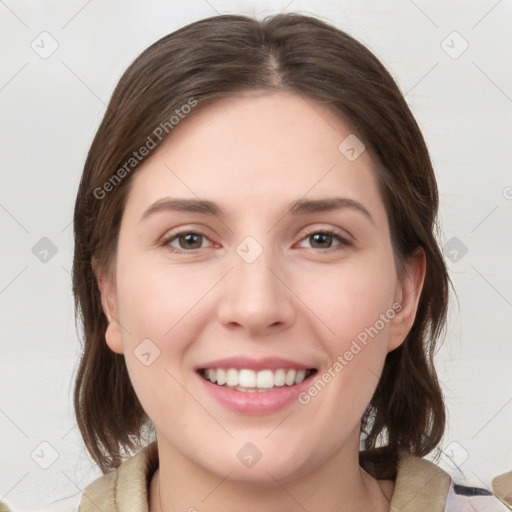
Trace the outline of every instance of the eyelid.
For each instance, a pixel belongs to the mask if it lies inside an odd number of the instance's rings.
[[[191,226],[181,226],[165,233],[158,241],[158,245],[169,246],[171,241],[172,241],[181,235],[192,233],[202,236],[207,239],[214,243],[211,239],[210,235],[207,234],[207,229],[202,227],[198,228]],[[191,253],[200,249],[192,249],[188,250],[180,249],[176,249],[176,252],[184,252]]]
[[[314,227],[306,230],[300,237],[299,244],[306,240],[311,236],[317,233],[328,234],[338,240],[338,244],[324,249],[309,247],[304,248],[306,250],[321,254],[327,255],[333,253],[338,253],[354,246],[353,237],[345,231],[338,228],[330,227]]]
[[[300,237],[298,243],[302,242],[311,235],[318,233],[329,234],[338,238],[340,244],[324,249],[308,248],[312,250],[325,253],[337,250],[341,247],[352,246],[354,241],[352,235],[345,230],[332,226],[320,226],[316,225],[305,228],[301,231]],[[186,226],[173,229],[160,238],[159,245],[170,247],[170,242],[174,240],[181,235],[193,233],[203,237],[215,244],[204,228],[196,228],[192,226]],[[192,249],[183,249],[173,248],[170,252],[184,253],[194,253],[206,247]]]
[[[304,228],[302,232],[300,241],[307,236],[311,235],[318,232],[328,233],[339,236],[340,238],[344,240],[348,243],[354,243],[354,238],[347,230],[337,227],[330,225],[324,225],[322,226],[314,225]]]

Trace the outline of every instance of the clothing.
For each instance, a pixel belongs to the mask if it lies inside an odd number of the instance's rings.
[[[507,512],[512,509],[512,502],[509,502],[510,510],[504,503],[484,489],[455,485],[448,474],[431,462],[404,452],[400,456],[395,488],[391,503],[391,512]],[[153,474],[158,467],[158,454],[156,442],[154,442],[126,461],[117,469],[97,479],[85,489],[78,512],[148,512],[148,489]]]

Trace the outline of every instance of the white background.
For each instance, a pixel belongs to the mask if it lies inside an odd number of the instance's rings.
[[[83,449],[72,411],[72,380],[80,349],[75,329],[71,285],[73,204],[85,157],[111,94],[124,69],[152,42],[188,23],[220,13],[239,13],[258,16],[294,11],[318,15],[361,40],[382,60],[397,80],[427,140],[437,175],[441,199],[441,245],[451,241],[448,265],[459,299],[452,302],[448,335],[436,359],[449,411],[449,425],[441,448],[447,453],[438,463],[459,482],[489,488],[494,475],[512,470],[512,385],[511,381],[512,269],[510,262],[512,223],[512,142],[511,138],[512,90],[511,46],[512,4],[507,0],[458,1],[426,0],[350,1],[245,1],[198,0],[187,2],[167,1],[33,1],[7,0],[0,3],[1,34],[0,115],[1,172],[0,205],[1,239],[0,290],[1,359],[0,422],[0,497],[16,511],[41,510],[45,504],[77,493],[99,474]],[[44,264],[31,250],[42,237],[50,238],[58,252]],[[53,38],[58,44],[57,50],[45,60],[30,45],[50,50]],[[39,467],[51,462],[54,455],[58,458],[46,469]],[[468,249],[462,257],[461,243]]]

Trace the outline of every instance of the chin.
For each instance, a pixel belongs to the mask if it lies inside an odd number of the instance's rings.
[[[278,447],[267,447],[258,452],[254,446],[247,443],[234,452],[234,456],[224,454],[212,455],[208,462],[203,461],[204,467],[207,471],[214,474],[219,479],[226,479],[233,483],[267,486],[276,484],[276,480],[280,483],[307,475],[311,470],[311,466],[306,459],[299,460],[297,456],[298,448],[290,447],[289,453]],[[211,461],[219,461],[214,466]]]

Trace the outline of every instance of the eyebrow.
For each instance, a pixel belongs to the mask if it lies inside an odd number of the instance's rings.
[[[303,199],[299,199],[294,201],[288,205],[288,212],[293,215],[303,215],[318,212],[345,209],[350,209],[362,213],[374,225],[374,220],[369,212],[360,202],[353,199],[340,197],[331,197],[333,198],[315,199],[311,200]],[[225,218],[227,214],[215,203],[208,200],[187,199],[173,198],[167,197],[156,201],[144,212],[140,220],[142,220],[158,212],[167,211],[175,211],[197,213]]]

